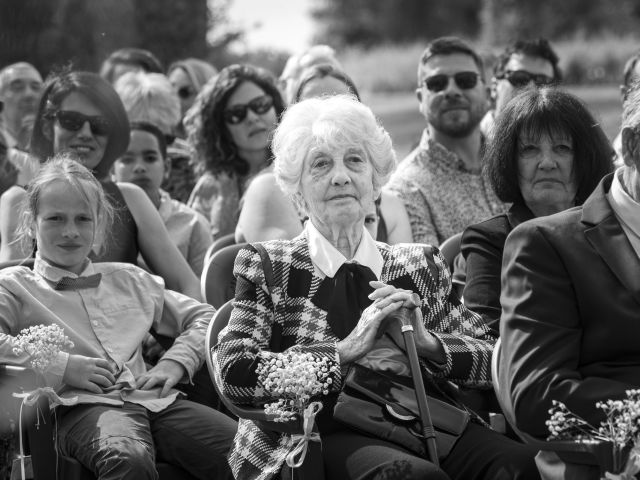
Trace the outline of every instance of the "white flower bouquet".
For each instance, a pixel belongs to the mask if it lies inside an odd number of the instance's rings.
[[[267,414],[274,416],[273,420],[277,422],[287,422],[302,419],[302,434],[292,436],[292,450],[287,457],[287,464],[292,468],[296,468],[302,465],[305,457],[309,441],[320,441],[319,435],[313,429],[316,415],[322,408],[322,403],[312,399],[328,394],[332,381],[330,375],[338,370],[336,365],[331,366],[328,358],[316,359],[312,354],[295,351],[288,351],[277,354],[259,366],[257,372],[259,383],[270,396],[277,398],[275,402],[268,403],[264,407]]]
[[[609,400],[597,403],[596,407],[602,410],[606,417],[597,428],[582,418],[570,411],[563,402],[553,401],[553,406],[549,412],[551,416],[546,423],[550,433],[549,440],[572,440],[577,442],[588,443],[604,442],[612,445],[613,471],[606,473],[606,479],[622,480],[635,479],[635,474],[640,472],[640,390],[627,390],[625,399],[619,400]]]
[[[19,334],[16,338],[16,342],[14,348],[14,353],[18,355],[22,353],[28,354],[30,358],[30,364],[32,368],[41,374],[45,372],[51,363],[61,351],[73,348],[75,346],[64,333],[64,330],[59,326],[55,324],[49,325],[40,325],[34,326],[21,330]]]

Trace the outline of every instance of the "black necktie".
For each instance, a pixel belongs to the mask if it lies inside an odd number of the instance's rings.
[[[333,283],[327,316],[327,321],[336,335],[341,339],[345,338],[356,326],[363,310],[373,302],[367,296],[374,290],[368,283],[377,279],[369,268],[355,263],[344,263],[339,269],[333,279],[326,278],[325,282],[332,279]]]
[[[93,288],[97,287],[100,283],[101,279],[101,272],[93,275],[75,278],[71,277],[62,277],[54,286],[55,290],[76,290],[80,289]]]

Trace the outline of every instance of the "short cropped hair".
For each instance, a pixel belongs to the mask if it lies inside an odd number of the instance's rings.
[[[139,48],[132,48],[128,47],[114,51],[102,63],[99,75],[110,83],[113,83],[115,70],[116,65],[120,64],[138,66],[142,71],[150,73],[164,73],[163,66],[159,59],[151,52],[147,50]]]
[[[296,80],[302,74],[303,70],[317,64],[330,64],[340,68],[342,67],[336,57],[336,53],[334,49],[327,45],[320,44],[311,46],[305,51],[301,53],[290,56],[279,78],[283,80],[291,79]]]
[[[6,88],[7,88],[8,84],[7,84],[10,71],[17,68],[26,69],[30,69],[37,73],[39,77],[41,75],[36,68],[32,64],[25,62],[20,62],[12,64],[3,67],[0,71],[0,93],[3,93]]]
[[[471,57],[479,70],[480,77],[484,82],[485,76],[483,61],[476,51],[467,43],[458,37],[452,36],[448,36],[438,38],[429,43],[421,56],[418,68],[418,84],[422,83],[425,64],[432,58],[439,55],[465,54]]]
[[[506,66],[513,54],[519,54],[541,58],[548,61],[552,65],[553,71],[553,78],[556,83],[562,81],[562,73],[559,67],[559,58],[548,41],[543,37],[531,40],[518,40],[507,48],[498,58],[494,66],[494,76],[497,77],[504,74]]]
[[[212,65],[206,61],[195,58],[188,58],[174,62],[170,65],[167,71],[168,76],[174,69],[180,69],[184,71],[196,92],[198,92],[207,82],[211,78],[217,74],[218,70]]]
[[[96,221],[95,239],[100,241],[100,250],[105,248],[109,231],[114,218],[114,208],[106,196],[101,184],[91,171],[75,160],[72,154],[68,152],[63,152],[44,163],[41,168],[29,184],[22,204],[21,221],[18,230],[17,240],[21,242],[29,249],[32,245],[32,239],[31,230],[39,211],[40,201],[43,189],[57,181],[64,181],[84,198],[88,205],[95,209],[97,215]]]
[[[626,87],[630,87],[634,80],[634,74],[635,68],[637,64],[640,59],[640,49],[630,57],[626,62],[624,66],[623,73],[623,85]]]
[[[116,81],[114,87],[122,101],[130,121],[139,121],[151,123],[161,129],[164,135],[172,137],[176,125],[181,121],[180,101],[169,80],[163,73],[127,72]]]
[[[154,136],[157,140],[159,149],[163,160],[166,160],[167,156],[167,145],[166,138],[163,132],[155,125],[151,123],[144,121],[135,121],[130,123],[130,128],[131,132],[138,130],[146,132]]]
[[[44,162],[58,152],[54,152],[53,125],[55,113],[59,110],[64,99],[73,92],[77,92],[88,98],[101,112],[108,120],[110,127],[107,144],[102,160],[93,171],[99,179],[106,178],[113,163],[125,152],[129,142],[129,121],[120,97],[108,82],[95,73],[80,71],[62,71],[52,74],[46,81],[37,112],[30,146],[31,152],[40,162]]]
[[[389,134],[378,122],[369,107],[362,104],[355,97],[348,95],[336,95],[327,97],[307,99],[293,105],[288,108],[275,132],[272,147],[275,156],[274,165],[274,172],[277,182],[285,194],[295,200],[300,192],[300,185],[305,159],[313,147],[319,145],[328,145],[342,148],[352,146],[362,147],[373,167],[373,188],[378,193],[396,167],[396,157]]]
[[[494,132],[490,137],[484,155],[485,171],[498,198],[504,202],[524,203],[518,180],[519,174],[518,167],[519,143],[522,135],[530,135],[535,138],[545,134],[551,137],[564,134],[569,136],[572,140],[574,160],[573,166],[576,185],[576,205],[581,205],[592,192],[602,177],[613,170],[613,149],[601,127],[581,100],[571,94],[553,87],[542,88],[523,91],[511,100],[497,116]]]
[[[281,94],[276,85],[274,76],[265,69],[245,64],[234,64],[221,70],[219,74],[208,82],[198,95],[194,103],[185,116],[184,122],[190,144],[195,151],[194,161],[197,173],[201,174],[206,171],[215,174],[221,173],[245,175],[249,172],[249,164],[243,159],[237,155],[237,149],[228,130],[224,115],[228,100],[240,85],[246,82],[252,82],[273,98],[276,116],[279,120],[285,107]]]
[[[342,70],[331,64],[319,64],[307,68],[303,73],[298,83],[292,103],[298,102],[306,85],[314,79],[321,79],[327,77],[331,77],[337,79],[347,86],[349,92],[353,95],[360,101],[360,95],[352,79]]]

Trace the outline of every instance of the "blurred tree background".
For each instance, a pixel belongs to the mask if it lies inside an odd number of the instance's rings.
[[[632,33],[638,29],[640,18],[640,1],[634,0],[535,0],[316,0],[312,13],[318,25],[316,41],[344,46],[353,45],[367,47],[389,43],[424,41],[444,35],[459,35],[473,39],[479,38],[490,45],[503,44],[520,37],[544,36],[552,40],[560,40],[580,35],[598,35],[613,31],[619,34]]]
[[[519,37],[545,36],[561,47],[561,57],[568,81],[576,83],[611,81],[636,43],[640,16],[640,0],[414,0],[311,0],[311,14],[315,24],[315,42],[329,44],[345,55],[355,58],[378,48],[383,56],[391,45],[423,45],[429,40],[442,35],[458,35],[470,40],[489,58],[505,44]],[[96,70],[109,53],[121,47],[130,46],[150,49],[167,65],[176,59],[192,56],[206,59],[219,67],[235,62],[250,62],[268,68],[278,75],[289,53],[266,48],[240,53],[230,47],[245,34],[228,20],[227,11],[233,0],[0,0],[0,66],[21,60],[29,61],[45,74],[53,67],[71,62],[78,68]],[[382,79],[377,83],[384,88],[405,88],[391,79]],[[396,47],[395,53],[388,53],[386,57],[395,57],[403,47]],[[632,40],[625,42],[619,40],[626,35]]]

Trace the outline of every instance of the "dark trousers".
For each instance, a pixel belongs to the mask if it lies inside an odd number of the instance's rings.
[[[339,431],[322,437],[322,444],[326,479],[363,480],[533,480],[539,480],[540,476],[534,460],[537,450],[517,442],[478,424],[470,423],[446,459],[442,460],[439,469],[432,463],[396,445],[351,431]]]
[[[121,407],[104,405],[86,404],[65,408],[59,416],[58,431],[60,449],[65,455],[75,458],[101,480],[141,480],[159,478],[154,465],[157,459],[180,467],[199,479],[232,479],[226,458],[237,428],[236,422],[225,415],[208,407],[187,400],[179,399],[164,410],[154,413],[139,405],[127,402]]]

